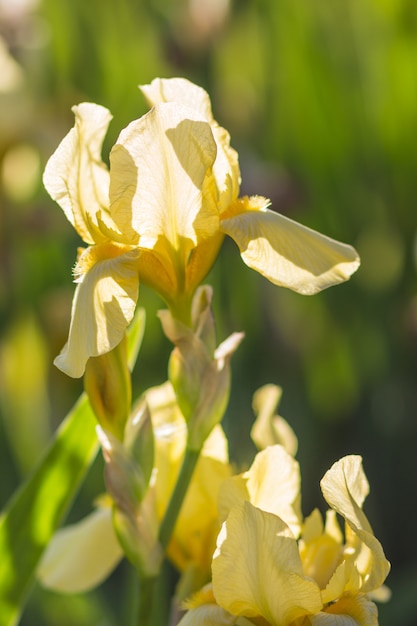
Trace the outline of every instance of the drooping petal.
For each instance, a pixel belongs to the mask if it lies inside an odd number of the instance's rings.
[[[211,172],[216,155],[216,145],[209,125],[192,110],[175,103],[164,103],[156,106],[147,114],[123,130],[110,155],[111,167],[111,184],[110,189],[111,213],[122,232],[134,230],[137,234],[140,247],[154,250],[177,268],[184,271],[191,251],[201,239],[208,238],[218,231],[218,217],[214,182]]]
[[[357,455],[350,455],[339,460],[327,472],[320,483],[323,494],[329,505],[338,513],[345,518],[348,525],[347,540],[352,541],[353,557],[357,568],[363,579],[361,587],[362,591],[371,591],[379,588],[383,583],[390,570],[390,565],[385,556],[381,545],[374,535],[367,519],[361,508],[369,489],[369,485],[363,470],[361,457]]]
[[[75,115],[75,125],[63,140],[49,160],[45,169],[43,180],[45,186],[52,198],[60,204],[66,216],[84,241],[89,244],[104,242],[111,237],[115,228],[108,213],[109,197],[109,173],[101,158],[101,151],[103,140],[112,116],[106,108],[92,103],[83,103],[72,108]]]
[[[237,201],[223,217],[220,228],[233,239],[239,247],[244,262],[276,285],[286,287],[305,295],[312,295],[323,289],[346,280],[358,269],[360,261],[357,253],[351,246],[341,243],[293,221],[266,208],[268,203],[266,199],[258,197],[249,198],[245,197]]]
[[[97,510],[79,522],[59,530],[50,543],[44,555],[37,573],[38,579],[42,585],[50,589],[61,592],[75,593],[84,592],[97,586],[106,579],[121,559],[123,554],[113,528],[111,507],[106,507]]]
[[[87,248],[81,255],[77,266],[80,274],[73,300],[71,322],[68,341],[61,353],[55,360],[56,366],[71,377],[79,377],[83,375],[87,358],[108,352],[122,340],[126,328],[133,317],[138,294],[137,250],[130,250],[110,243]]]
[[[218,538],[218,547],[214,556],[212,565],[214,594],[217,601],[223,608],[235,615],[242,615],[248,617],[262,616],[270,624],[276,626],[286,626],[299,617],[318,612],[322,607],[318,585],[304,576],[296,542],[288,527],[281,519],[274,515],[263,511],[246,502],[231,511]]]

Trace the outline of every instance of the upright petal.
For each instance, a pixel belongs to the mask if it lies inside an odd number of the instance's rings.
[[[269,201],[260,197],[245,197],[237,201],[222,218],[221,229],[236,241],[244,262],[276,285],[286,287],[305,295],[312,295],[323,289],[346,280],[358,269],[360,261],[357,253],[351,246],[341,243],[293,221],[266,208]]]
[[[296,542],[287,526],[279,517],[256,508],[246,501],[239,507],[233,508],[223,526],[218,539],[218,547],[214,556],[212,565],[214,594],[218,604],[231,613],[248,617],[262,616],[271,626],[286,626],[299,617],[318,612],[322,607],[319,588],[314,582],[304,576]]]
[[[112,215],[122,232],[136,231],[140,248],[153,249],[183,273],[191,251],[200,240],[212,236],[218,229],[218,214],[216,204],[214,181],[211,172],[216,154],[216,145],[209,125],[191,109],[172,103],[164,103],[156,106],[147,114],[123,130],[110,155],[111,167],[111,179],[110,194]]]
[[[210,123],[213,119],[210,100],[209,96],[205,90],[184,78],[174,78],[166,79],[156,78],[148,85],[140,85],[139,87],[146,99],[150,107],[163,102],[176,102],[192,109],[198,113]]]
[[[237,197],[241,180],[237,153],[230,145],[230,135],[224,128],[220,127],[213,118],[209,95],[204,89],[183,78],[160,79],[156,78],[148,85],[139,86],[150,107],[162,102],[176,102],[191,108],[210,123],[217,146],[217,155],[213,170],[218,190],[219,213],[223,213]]]
[[[115,228],[108,213],[109,173],[101,158],[102,143],[112,116],[106,108],[92,103],[83,103],[72,108],[75,115],[75,126],[63,140],[49,160],[44,173],[43,182],[51,197],[60,204],[66,216],[84,241],[89,244],[102,242],[110,238]]]
[[[248,478],[247,485],[251,503],[261,509],[279,516],[290,528],[296,538],[300,531],[302,517],[300,507],[300,486],[301,482],[298,462],[280,445],[275,445],[267,448],[257,454],[253,463],[247,474]]]
[[[131,250],[109,243],[85,249],[77,264],[82,273],[78,279],[78,283],[73,300],[71,322],[68,341],[60,355],[55,360],[56,366],[71,377],[79,377],[83,375],[87,358],[108,352],[122,340],[126,328],[133,317],[138,294],[137,250]]]
[[[341,459],[330,468],[321,481],[321,489],[326,500],[331,507],[346,520],[351,532],[347,534],[348,541],[351,534],[353,558],[357,569],[362,578],[361,590],[365,592],[377,589],[382,585],[390,569],[390,565],[385,556],[381,545],[374,535],[367,519],[361,508],[364,500],[370,489],[362,467],[362,460],[360,456],[351,455]]]

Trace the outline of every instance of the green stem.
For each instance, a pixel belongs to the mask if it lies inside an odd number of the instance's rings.
[[[162,548],[165,552],[169,542],[179,513],[190,482],[197,462],[199,457],[200,451],[192,450],[187,447],[185,453],[183,461],[179,475],[173,492],[166,512],[161,524],[159,534],[159,541]]]
[[[157,578],[141,578],[139,588],[137,612],[137,620],[136,622],[137,626],[147,626],[150,622],[152,614],[152,603],[154,595],[153,591]]]

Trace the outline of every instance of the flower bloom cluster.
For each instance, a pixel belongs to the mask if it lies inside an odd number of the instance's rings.
[[[318,626],[341,625],[378,626],[377,608],[371,597],[383,599],[389,591],[382,586],[390,568],[381,545],[374,535],[362,508],[369,489],[360,456],[346,456],[334,464],[321,480],[321,490],[329,507],[324,522],[318,509],[303,521],[300,511],[300,479],[298,463],[278,444],[261,451],[248,471],[225,481],[220,494],[220,510],[225,518],[218,540],[212,564],[212,583],[194,596],[187,604],[189,610],[181,622],[181,626],[198,625],[210,626],[221,625]],[[343,536],[336,514],[345,519],[345,532]]]
[[[74,272],[76,284],[68,342],[54,363],[71,377],[82,377],[88,358],[107,353],[120,343],[133,316],[139,293],[139,283],[148,284],[160,294],[175,318],[189,325],[192,296],[214,263],[225,235],[230,236],[238,245],[243,261],[275,284],[289,288],[303,294],[311,294],[347,279],[359,266],[359,257],[353,247],[333,240],[270,210],[268,200],[260,196],[239,197],[240,177],[237,153],[231,148],[229,134],[213,118],[209,96],[203,89],[184,79],[156,79],[141,89],[151,108],[147,114],[129,124],[120,134],[110,153],[110,169],[101,159],[102,144],[111,116],[108,110],[96,104],[84,103],[74,107],[75,126],[63,140],[47,164],[44,175],[44,184],[51,197],[59,203],[69,220],[88,247],[80,250]]]

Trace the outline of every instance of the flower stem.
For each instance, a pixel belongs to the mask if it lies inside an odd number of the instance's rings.
[[[159,534],[159,541],[162,548],[165,551],[168,545],[179,513],[198,459],[200,452],[187,447],[185,453],[183,461],[179,475],[173,492],[166,512],[161,524]]]
[[[136,626],[147,626],[150,622],[152,614],[152,603],[154,594],[153,592],[156,581],[156,578],[140,578],[139,592],[138,597]]]

